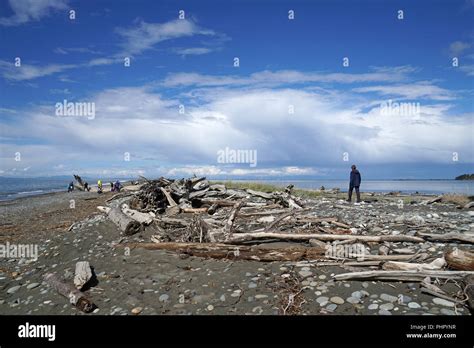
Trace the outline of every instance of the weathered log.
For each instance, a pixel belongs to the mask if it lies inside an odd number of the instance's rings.
[[[438,196],[434,198],[427,201],[426,200],[426,204],[432,204],[436,202],[441,202],[443,197],[444,196]]]
[[[446,264],[445,258],[438,258],[430,263],[412,263],[404,262],[390,261],[385,263],[382,268],[385,270],[416,270],[420,271],[431,270],[439,270],[443,268]],[[398,255],[401,256],[407,256],[405,255]]]
[[[250,260],[267,262],[274,261],[289,261],[312,260],[319,259],[325,254],[325,249],[314,247],[297,247],[275,248],[260,248],[256,246],[236,246],[218,243],[127,243],[123,244],[119,244],[115,247],[142,248],[152,250],[166,250],[199,257],[221,259],[244,260]]]
[[[92,277],[92,273],[91,268],[88,261],[81,261],[76,263],[74,282],[75,285],[78,290],[81,290],[87,283]]]
[[[117,206],[116,208],[112,208],[108,211],[107,215],[110,220],[121,230],[124,235],[132,235],[139,232],[143,231],[144,227],[141,223],[124,214]]]
[[[169,192],[162,187],[160,187],[160,189],[167,199],[168,201],[169,206],[171,206],[172,207],[177,205],[178,204],[174,201]]]
[[[463,280],[464,289],[464,293],[467,297],[467,301],[466,302],[470,308],[471,312],[474,312],[474,275],[467,275]]]
[[[417,281],[421,282],[424,278],[429,277],[443,279],[453,279],[457,280],[469,275],[474,275],[474,272],[466,271],[439,271],[431,270],[419,271],[415,270],[403,271],[378,270],[374,271],[355,272],[339,274],[332,277],[336,280],[371,280],[406,281]]]
[[[238,243],[246,241],[265,239],[303,240],[315,239],[325,241],[345,240],[369,242],[416,242],[420,243],[425,242],[423,238],[413,236],[395,235],[368,236],[356,235],[319,234],[307,234],[267,232],[258,232],[254,233],[241,233],[235,234],[225,241],[227,243]]]
[[[421,232],[417,232],[417,236],[423,237],[426,239],[430,241],[453,242],[458,242],[474,244],[474,234],[461,233],[457,233],[453,232],[444,234],[434,234]]]
[[[447,262],[448,267],[452,269],[470,271],[474,271],[474,252],[463,250],[456,248],[451,249],[445,252],[444,256]]]
[[[249,189],[246,189],[245,191],[254,196],[260,197],[266,199],[271,199],[273,198],[273,194],[269,193],[261,192],[262,191],[257,191]]]
[[[58,279],[55,274],[50,273],[44,274],[44,281],[61,295],[67,298],[71,304],[80,310],[86,313],[90,313],[97,307],[89,300],[79,291],[70,284],[65,283]]]
[[[146,213],[143,213],[133,209],[130,209],[128,205],[123,203],[122,208],[122,212],[134,220],[142,224],[147,225],[151,224],[153,222],[153,218],[150,214]]]
[[[208,210],[208,208],[183,208],[181,211],[184,213],[206,213]]]

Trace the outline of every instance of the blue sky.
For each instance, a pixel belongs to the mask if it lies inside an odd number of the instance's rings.
[[[351,164],[356,162],[366,178],[449,178],[474,170],[473,92],[474,62],[474,1],[308,1],[148,1],[0,0],[0,176],[70,175],[73,171],[86,175],[129,176],[185,176],[194,174],[215,177],[246,177],[345,178]],[[66,102],[94,104],[95,117],[59,116],[55,113],[56,104]],[[256,151],[258,164],[219,162],[217,152],[226,149]],[[405,104],[409,109],[383,109],[389,102]],[[123,66],[125,57],[130,58],[130,67]],[[290,10],[294,10],[294,19],[287,18]],[[344,57],[349,58],[349,66],[343,66]],[[403,19],[397,19],[399,9],[403,11]],[[184,19],[178,18],[180,10],[184,10]],[[70,19],[70,10],[75,11],[75,19]],[[14,64],[17,57],[21,59],[20,67]],[[233,67],[236,56],[241,66]],[[453,58],[457,58],[459,66],[453,66]]]

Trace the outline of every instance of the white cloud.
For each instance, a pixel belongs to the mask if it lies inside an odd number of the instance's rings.
[[[33,20],[39,21],[43,17],[48,16],[51,12],[66,9],[68,1],[66,0],[9,0],[10,7],[14,13],[14,15],[10,17],[4,17],[0,18],[0,25],[9,26],[13,26],[23,24]]]
[[[50,75],[57,73],[62,72],[69,69],[76,68],[78,65],[66,64],[53,64],[42,66],[36,66],[22,63],[21,66],[17,67],[12,62],[2,61],[0,59],[0,71],[3,77],[8,80],[19,81],[29,80]]]
[[[366,87],[354,88],[353,91],[363,93],[373,92],[381,95],[401,97],[407,99],[415,100],[416,99],[425,99],[440,100],[442,101],[455,99],[455,95],[450,91],[435,85],[433,83],[425,81],[407,84],[388,85],[368,86]]]
[[[174,49],[174,53],[175,52],[180,55],[184,56],[191,55],[200,55],[207,54],[213,51],[212,49],[204,47],[193,47],[191,48],[180,48]]]
[[[460,41],[456,41],[452,43],[451,43],[449,47],[450,56],[453,57],[458,57],[467,49],[471,47],[471,44],[464,42]]]
[[[198,35],[213,36],[217,34],[214,31],[202,28],[201,28],[191,21],[186,19],[177,19],[164,23],[147,23],[142,21],[136,26],[129,28],[117,28],[116,31],[122,37],[123,41],[121,45],[125,54],[139,54],[154,47],[158,43],[168,40]]]

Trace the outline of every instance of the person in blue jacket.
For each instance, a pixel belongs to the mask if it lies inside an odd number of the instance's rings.
[[[348,196],[348,202],[351,202],[353,189],[355,188],[356,193],[357,197],[357,202],[361,202],[359,189],[361,181],[361,176],[359,171],[357,170],[355,165],[352,165],[351,168],[352,169],[350,173],[350,180]]]

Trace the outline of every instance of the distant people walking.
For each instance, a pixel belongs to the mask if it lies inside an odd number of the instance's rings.
[[[72,192],[74,189],[74,185],[72,181],[71,181],[68,186],[68,192]]]
[[[90,191],[90,188],[88,183],[86,181],[84,184],[84,190],[86,191]]]
[[[111,192],[114,192],[114,183],[112,182],[110,182],[110,188]]]
[[[351,168],[352,169],[350,173],[350,180],[348,196],[348,202],[351,202],[353,189],[355,188],[356,193],[357,197],[357,202],[361,202],[359,189],[361,181],[361,176],[359,171],[357,170],[355,165],[352,165]]]

